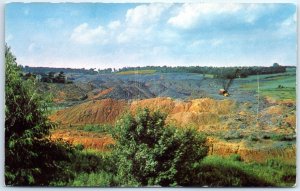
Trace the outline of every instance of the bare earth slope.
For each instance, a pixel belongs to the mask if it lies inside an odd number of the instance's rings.
[[[190,100],[188,101],[180,101],[169,98],[158,97],[149,99],[139,100],[129,102],[124,100],[105,99],[91,101],[58,111],[49,117],[54,121],[66,127],[74,125],[99,124],[114,124],[121,115],[128,111],[134,113],[140,108],[148,107],[151,110],[159,110],[167,114],[167,124],[176,124],[178,127],[185,128],[190,126],[195,128],[211,137],[207,142],[210,147],[210,154],[214,154],[226,156],[232,154],[240,154],[245,161],[255,161],[262,162],[269,158],[281,158],[290,163],[295,162],[295,142],[287,142],[280,140],[275,142],[269,138],[272,136],[289,136],[294,134],[295,128],[294,114],[290,112],[290,106],[283,104],[267,107],[258,114],[247,109],[250,104],[240,104],[228,99],[224,100],[216,100],[208,98]],[[52,134],[58,138],[71,137],[58,130]],[[88,136],[82,135],[83,144],[87,142],[86,146],[93,145],[91,141],[87,141]],[[93,148],[98,147],[94,145],[89,147]],[[111,142],[111,140],[105,140]]]

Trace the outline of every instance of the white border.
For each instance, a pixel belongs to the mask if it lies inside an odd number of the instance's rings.
[[[195,2],[202,3],[292,3],[297,4],[297,23],[300,21],[298,8],[299,6],[299,0],[168,0],[104,0],[86,0],[88,1],[80,0],[16,0],[8,0],[4,1],[0,0],[0,40],[1,44],[0,49],[0,110],[0,154],[0,190],[35,190],[39,189],[48,190],[53,189],[58,190],[63,189],[61,188],[39,187],[6,187],[4,183],[4,133],[5,111],[5,100],[4,95],[5,85],[4,58],[4,22],[5,20],[4,15],[4,11],[5,3],[16,2],[25,2],[23,3],[38,2],[61,3],[63,2],[84,3],[92,2],[105,3],[144,3],[157,2],[168,3],[175,2],[182,3],[186,2],[197,3]],[[221,188],[219,189],[234,190],[266,190],[282,190],[282,188]],[[288,188],[294,190],[298,189],[299,185],[300,168],[299,167],[299,160],[297,160],[297,180],[298,186],[297,185],[293,188]],[[147,188],[150,190],[182,190],[182,188]],[[299,98],[299,75],[297,75],[297,107],[299,106],[298,102]],[[86,190],[113,189],[111,188],[79,188],[78,189],[82,190]],[[299,47],[297,50],[297,74],[299,74],[300,70],[298,66],[299,60]],[[299,155],[299,149],[298,132],[297,135],[297,159]],[[203,190],[220,190],[217,188],[197,188]],[[130,190],[133,188],[114,188],[114,190]],[[298,24],[297,28],[297,32],[298,36],[299,36],[299,31],[300,25]],[[300,115],[300,111],[297,109],[297,119]],[[72,190],[77,188],[63,188],[65,190]],[[184,188],[184,190],[194,190],[195,188]],[[134,190],[142,190],[146,188],[137,188]],[[299,37],[296,39],[299,46]],[[299,125],[297,120],[297,130]]]

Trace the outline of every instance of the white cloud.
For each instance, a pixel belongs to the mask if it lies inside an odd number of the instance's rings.
[[[114,30],[118,29],[121,25],[120,21],[113,21],[109,23],[108,28],[112,30]]]
[[[268,5],[260,4],[249,4],[227,3],[220,3],[216,4],[212,3],[186,3],[180,7],[173,17],[169,18],[168,23],[173,26],[184,29],[189,29],[201,24],[201,22],[207,21],[210,23],[215,21],[224,19],[226,16],[230,16],[231,20],[231,24],[234,20],[250,24],[254,24],[261,16],[267,13],[276,9],[276,7],[272,4]]]
[[[295,14],[297,13],[294,14],[286,19],[281,23],[279,24],[278,28],[277,35],[284,37],[287,35],[296,34],[296,21]]]
[[[134,8],[127,10],[125,18],[124,29],[121,33],[116,36],[116,41],[120,43],[125,43],[134,41],[137,43],[142,41],[145,42],[149,42],[154,39],[158,36],[158,31],[156,27],[160,24],[163,14],[173,5],[169,3],[165,4],[161,3],[152,3],[150,4],[137,6]]]
[[[213,14],[215,16],[219,14],[226,13],[234,13],[240,10],[242,5],[238,4],[215,4],[211,3],[207,4],[201,3],[194,4],[196,3],[186,3],[180,8],[178,13],[174,16],[169,19],[168,23],[176,27],[182,28],[185,29],[193,27],[196,24],[203,18],[201,17],[209,14]]]
[[[106,36],[106,32],[103,27],[99,25],[97,28],[89,28],[89,27],[87,23],[83,23],[75,28],[72,33],[70,39],[75,42],[83,44],[91,44],[96,43],[105,44],[107,41]]]
[[[173,4],[163,4],[151,3],[153,4],[144,5],[140,5],[134,8],[128,10],[126,14],[126,23],[131,27],[139,27],[155,23],[155,22],[159,21],[160,18],[164,11],[168,9]]]

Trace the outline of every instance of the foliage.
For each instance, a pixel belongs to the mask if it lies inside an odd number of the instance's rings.
[[[80,127],[79,127],[76,129],[81,130],[89,132],[104,133],[108,134],[112,134],[112,133],[114,129],[112,126],[113,125],[107,124],[90,124]]]
[[[24,72],[39,73],[44,73],[55,72],[55,73],[63,71],[65,73],[71,73],[92,74],[105,74],[112,73],[125,74],[129,72],[128,74],[133,74],[136,72],[143,74],[151,74],[155,72],[170,73],[192,73],[205,74],[218,75],[222,72],[223,73],[233,73],[230,71],[235,71],[236,69],[240,69],[239,77],[247,77],[248,75],[267,74],[281,73],[285,72],[288,67],[277,65],[279,66],[273,66],[271,67],[260,67],[256,66],[248,67],[219,67],[197,66],[178,66],[174,67],[170,66],[160,66],[128,67],[124,67],[117,70],[113,68],[99,69],[95,72],[94,68],[88,69],[83,69],[60,68],[38,67],[32,67],[26,66],[22,68]]]
[[[135,117],[129,114],[125,115],[118,123],[116,127],[117,131],[115,132],[114,137],[117,141],[117,144],[115,148],[114,155],[117,159],[118,175],[121,179],[123,185],[159,185],[163,186],[180,185],[193,185],[193,181],[197,174],[197,170],[199,163],[206,154],[208,149],[204,146],[205,138],[193,129],[179,129],[165,125],[165,118],[166,116],[157,111],[152,113],[147,109],[143,110],[139,110]]]
[[[250,187],[259,186],[292,186],[295,184],[296,176],[296,170],[295,165],[290,165],[286,164],[282,161],[277,159],[273,159],[269,160],[265,163],[260,164],[254,162],[250,163],[246,163],[238,160],[233,160],[232,157],[227,158],[223,158],[218,156],[208,156],[201,162],[200,175],[198,179],[204,187],[204,185],[213,187],[216,186],[218,187],[223,186],[252,186]]]
[[[234,161],[242,161],[242,159],[240,155],[238,154],[232,154],[229,156],[229,160],[230,159]]]
[[[204,186],[214,187],[227,186],[271,186],[271,184],[264,180],[257,177],[250,169],[246,168],[247,166],[243,163],[229,159],[230,160],[215,156],[206,157],[201,164],[201,170],[200,175],[198,181]]]
[[[12,54],[9,48],[6,45],[5,54],[6,79],[5,94],[6,98],[5,103],[5,116],[6,114],[5,123],[5,183],[8,185],[48,185],[52,181],[57,179],[66,180],[71,176],[66,165],[70,158],[72,148],[68,144],[61,142],[54,143],[47,138],[49,131],[53,125],[47,118],[47,109],[49,105],[48,100],[44,98],[36,92],[35,86],[35,82],[30,79],[24,81],[20,76],[20,69],[16,62],[16,58]]]
[[[152,74],[156,72],[156,70],[128,70],[130,71],[126,71],[118,72],[117,74],[121,75],[125,75],[140,74]]]
[[[105,187],[109,187],[118,186],[118,181],[119,183],[118,176],[117,178],[114,174],[104,171],[99,171],[101,172],[93,173],[80,173],[76,176],[74,180],[67,184],[67,186],[81,186],[79,187],[86,186],[90,186]]]
[[[256,90],[260,95],[268,97],[273,99],[277,101],[284,100],[295,100],[296,98],[296,68],[287,68],[286,72],[282,74],[271,74],[255,76],[249,76],[247,79],[246,83],[242,84],[241,88],[245,90]],[[257,78],[259,81],[259,91],[258,89]],[[278,88],[279,85],[283,86],[285,88]]]
[[[21,65],[21,67],[24,72],[37,73],[51,73],[49,72],[57,73],[61,72],[68,73],[73,73],[90,74],[97,74],[97,72],[92,69],[87,69],[83,68],[79,69],[75,68],[61,68],[43,67],[32,67],[28,66],[22,67]]]
[[[207,74],[211,74],[216,76],[220,75],[224,76],[224,74],[229,74],[228,78],[226,79],[230,79],[231,74],[234,74],[236,70],[239,70],[239,77],[243,77],[242,78],[246,77],[250,75],[264,74],[268,74],[281,73],[286,72],[286,67],[282,66],[274,67],[260,67],[256,66],[248,67],[220,67],[198,66],[187,66],[189,67],[181,66],[172,67],[170,66],[147,66],[143,67],[124,67],[119,69],[118,72],[134,71],[145,70],[155,70],[156,72],[169,73],[192,73]]]
[[[273,134],[269,137],[273,140],[276,141],[295,141],[296,137],[295,137],[292,135],[278,134]]]
[[[116,175],[116,169],[114,165],[113,157],[109,154],[101,153],[89,150],[77,150],[74,155],[72,161],[70,168],[75,175],[74,179],[73,179],[68,182],[56,182],[56,186],[62,185],[73,186],[115,186],[120,185],[118,178]]]
[[[236,130],[228,130],[230,131],[226,132],[223,138],[226,140],[241,139],[244,137],[241,133],[242,132],[240,132]]]

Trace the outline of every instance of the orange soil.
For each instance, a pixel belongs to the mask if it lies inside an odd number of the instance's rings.
[[[236,105],[233,101],[227,100],[223,100],[219,101],[208,98],[185,101],[177,101],[170,98],[153,98],[151,99],[140,100],[129,103],[123,100],[104,99],[95,101],[91,101],[65,109],[61,110],[50,116],[51,120],[59,123],[63,126],[68,125],[103,124],[107,123],[114,124],[122,114],[128,111],[135,113],[138,108],[148,107],[151,110],[156,110],[158,109],[167,114],[166,122],[175,124],[180,127],[193,126],[206,133],[212,133],[216,132],[221,133],[226,132],[234,127],[238,128],[238,123],[232,119],[238,117],[247,122],[254,122],[257,116],[248,112],[242,111]],[[262,162],[268,158],[278,157],[292,163],[295,159],[295,148],[279,149],[272,148],[272,140],[263,140],[264,142],[256,147],[247,147],[243,141],[236,143],[214,139],[209,139],[208,144],[210,147],[210,154],[227,155],[236,153],[241,155],[242,159],[246,161],[255,161]],[[80,130],[80,135],[76,134],[76,130],[72,131],[66,131],[55,130],[52,136],[56,138],[62,138],[74,143],[80,143],[89,148],[103,150],[104,146],[113,142],[112,138],[108,137],[95,137],[92,133],[82,132]],[[262,111],[261,115],[272,115],[277,116],[285,113],[285,109],[281,106],[273,106]],[[269,131],[269,127],[253,127],[243,130],[243,134],[250,134],[254,132],[260,132],[264,130]],[[291,115],[285,118],[285,121],[295,128],[296,124],[296,115]],[[272,132],[279,133],[286,133],[286,129],[279,127],[271,130]],[[227,117],[225,120],[221,117]]]
[[[216,138],[208,138],[207,143],[209,147],[209,155],[213,155],[228,156],[232,154],[238,154],[240,155],[242,160],[246,162],[254,162],[252,161],[260,162],[264,162],[268,159],[278,158],[281,159],[287,163],[291,164],[295,164],[296,162],[296,147],[295,145],[291,147],[287,148],[275,148],[277,149],[272,148],[272,146],[273,142],[270,140],[266,140],[262,143],[260,143],[260,146],[252,147],[247,146],[245,141],[237,142],[228,142],[220,140]]]
[[[95,133],[80,131],[68,129],[62,129],[58,130],[55,130],[55,131],[51,133],[51,139],[53,140],[62,139],[74,145],[81,144],[86,148],[102,151],[106,151],[108,150],[107,146],[108,146],[115,143],[111,136],[98,134],[99,133]]]
[[[188,101],[176,101],[169,98],[153,98],[143,100],[135,101],[128,103],[123,100],[103,99],[104,100],[91,101],[59,111],[49,117],[51,120],[62,124],[93,124],[114,123],[127,109],[133,113],[134,113],[140,108],[147,107],[151,110],[159,110],[167,114],[168,113],[167,122],[172,122],[178,125],[184,125],[191,124],[200,126],[219,123],[219,116],[233,112],[235,104],[231,101],[227,100],[218,101],[207,98]]]
[[[89,124],[99,124],[110,123],[110,124],[115,122],[119,116],[125,112],[127,106],[127,102],[118,100],[108,99],[101,100],[91,101],[75,106],[65,109],[58,111],[50,116],[50,120],[57,122],[61,124],[82,124],[80,125]]]
[[[106,89],[102,91],[95,95],[91,96],[91,99],[97,99],[111,92],[114,88],[112,87],[107,89]]]

